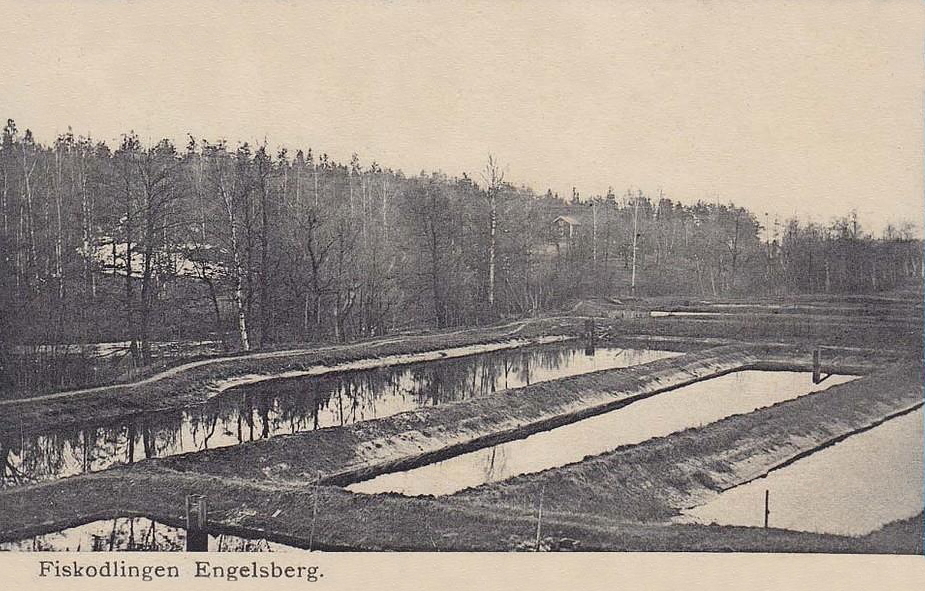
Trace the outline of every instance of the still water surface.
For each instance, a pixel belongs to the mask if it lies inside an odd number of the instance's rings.
[[[800,531],[856,536],[867,534],[890,522],[908,518],[920,513],[925,505],[923,498],[923,410],[898,417],[866,432],[862,432],[749,483],[727,490],[710,502],[685,512],[685,521],[762,527],[764,519],[765,490],[769,493],[769,526]]]
[[[348,486],[351,491],[370,494],[392,492],[408,495],[445,495],[467,488],[577,462],[588,456],[610,451],[620,446],[639,443],[645,440],[713,422],[734,414],[745,413],[855,379],[851,376],[832,376],[822,385],[813,385],[810,372],[741,371],[686,386],[634,402],[625,407],[521,439],[482,449],[406,471],[386,474]]]
[[[294,379],[270,381],[233,388],[207,403],[181,410],[147,414],[117,422],[31,434],[0,441],[0,486],[13,486],[100,470],[142,459],[237,445],[243,442],[379,418],[425,406],[465,400],[502,390],[599,370],[631,366],[681,354],[662,350],[602,348],[587,356],[582,347],[572,343],[491,352],[454,359]]]
[[[128,517],[93,522],[55,532],[15,541],[0,544],[0,551],[185,551],[186,529],[169,526],[145,517]],[[302,549],[262,539],[252,539],[223,534],[209,535],[208,550],[212,552],[304,552]]]

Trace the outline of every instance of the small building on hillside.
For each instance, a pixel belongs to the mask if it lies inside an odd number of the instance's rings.
[[[553,224],[556,230],[557,238],[561,240],[566,239],[572,239],[576,237],[582,225],[581,221],[575,217],[570,215],[560,215],[553,220]]]

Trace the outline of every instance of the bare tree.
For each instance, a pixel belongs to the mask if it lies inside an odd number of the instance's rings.
[[[272,290],[271,271],[272,267],[270,250],[271,196],[273,192],[272,177],[273,165],[265,145],[259,148],[255,154],[256,182],[259,194],[260,216],[261,221],[259,230],[260,250],[261,254],[259,275],[260,279],[260,332],[261,346],[266,345],[271,340],[272,298]]]
[[[242,349],[246,351],[250,350],[250,341],[248,332],[244,291],[246,278],[242,258],[238,213],[241,199],[239,193],[248,189],[242,185],[239,173],[231,156],[227,151],[223,140],[214,145],[205,144],[204,152],[210,164],[210,177],[223,208],[226,219],[232,259],[233,299],[236,311],[238,331]]]
[[[152,312],[157,294],[157,283],[165,275],[174,271],[167,265],[161,265],[156,269],[158,255],[170,255],[163,252],[168,246],[168,232],[172,229],[169,218],[170,206],[182,196],[176,189],[176,169],[179,164],[174,146],[167,140],[163,140],[156,145],[140,154],[136,162],[141,188],[142,200],[139,212],[143,243],[142,248],[141,297],[137,338],[141,352],[141,358],[145,364],[150,362],[150,325]]]
[[[490,313],[494,316],[495,306],[495,286],[496,264],[498,197],[501,189],[504,177],[504,171],[499,163],[492,154],[489,154],[487,163],[482,173],[482,177],[486,184],[485,196],[487,201],[489,213],[488,275],[487,300]]]

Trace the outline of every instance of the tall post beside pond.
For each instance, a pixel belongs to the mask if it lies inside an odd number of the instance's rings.
[[[769,524],[769,490],[766,489],[765,493],[764,514],[764,528],[768,528]]]
[[[205,530],[206,526],[207,511],[206,500],[204,496],[198,495],[187,495],[186,500],[186,551],[191,552],[208,552],[208,535]]]
[[[813,351],[812,374],[812,379],[814,384],[818,384],[822,381],[821,374],[820,348],[816,347]]]
[[[595,323],[593,318],[585,319],[585,355],[594,355],[596,346]]]

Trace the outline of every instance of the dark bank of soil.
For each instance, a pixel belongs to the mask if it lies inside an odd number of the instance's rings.
[[[865,540],[871,548],[875,548],[877,553],[894,554],[909,554],[922,555],[925,551],[923,547],[923,536],[925,536],[925,515],[921,512],[917,515],[912,517],[887,524],[880,529],[865,536]]]
[[[536,533],[537,513],[534,506],[521,509],[463,504],[442,499],[401,497],[396,495],[359,496],[334,487],[300,487],[223,479],[200,475],[126,470],[121,474],[110,472],[79,477],[36,488],[32,493],[44,495],[48,502],[13,515],[5,514],[0,522],[0,541],[17,540],[93,521],[121,516],[142,515],[182,528],[185,494],[204,494],[208,500],[210,532],[262,538],[302,548],[329,550],[469,551],[508,551],[529,546]],[[578,550],[629,551],[913,553],[921,546],[921,538],[911,524],[892,525],[863,539],[758,528],[618,522],[586,514],[573,515],[544,509],[540,538],[554,542],[575,540]],[[6,507],[25,501],[23,491],[2,495]],[[92,509],[85,504],[93,497]]]

